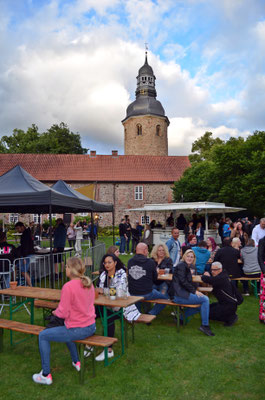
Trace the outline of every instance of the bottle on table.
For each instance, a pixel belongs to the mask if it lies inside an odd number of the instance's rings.
[[[116,298],[116,288],[114,284],[114,276],[111,276],[110,282],[109,289],[110,300],[115,300]]]

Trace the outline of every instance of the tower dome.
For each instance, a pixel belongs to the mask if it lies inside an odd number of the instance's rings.
[[[169,124],[169,120],[165,115],[165,111],[161,103],[156,98],[157,95],[155,85],[156,78],[152,68],[148,63],[146,51],[144,65],[139,69],[137,78],[137,85],[135,93],[136,99],[127,107],[125,119],[122,122],[124,126],[125,142],[125,154],[144,155],[168,155],[167,128]]]

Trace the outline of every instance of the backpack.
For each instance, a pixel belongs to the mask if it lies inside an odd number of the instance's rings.
[[[225,295],[237,303],[237,306],[241,305],[243,303],[244,299],[242,295],[236,287],[231,283],[233,292],[233,297],[231,296],[223,290],[221,290]]]

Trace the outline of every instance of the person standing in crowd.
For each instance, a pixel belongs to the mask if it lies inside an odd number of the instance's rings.
[[[223,269],[226,270],[230,278],[237,278],[241,277],[241,270],[239,266],[238,261],[240,258],[240,254],[239,250],[235,249],[231,246],[232,239],[228,237],[223,239],[223,247],[218,250],[215,256],[214,261],[219,261],[222,265]],[[236,286],[236,282],[235,281],[231,282]]]
[[[208,336],[214,336],[214,334],[211,330],[209,324],[209,301],[208,297],[199,292],[196,287],[192,280],[191,268],[195,268],[196,259],[193,250],[187,250],[183,256],[181,261],[175,268],[173,273],[173,277],[171,285],[169,289],[169,294],[172,300],[173,301],[178,304],[189,304],[194,305],[198,304],[201,306],[198,308],[190,308],[185,311],[185,318],[196,313],[200,312],[201,318],[202,323],[199,330]]]
[[[239,319],[236,313],[237,307],[237,300],[234,294],[234,289],[226,271],[223,271],[221,262],[213,262],[211,266],[211,272],[212,276],[206,271],[201,277],[202,281],[213,286],[213,295],[217,298],[218,302],[210,303],[210,309],[209,320],[215,320],[224,322],[224,326],[231,326]]]
[[[218,232],[219,235],[221,239],[221,242],[223,242],[223,227],[225,223],[225,220],[223,216],[219,221]]]
[[[30,228],[26,228],[24,224],[22,222],[18,222],[15,224],[15,228],[17,232],[22,234],[21,237],[20,245],[17,249],[17,253],[18,257],[23,257],[24,259],[20,261],[19,266],[20,264],[20,270],[22,275],[25,279],[28,286],[32,286],[30,276],[28,272],[30,267],[30,258],[34,253],[34,245],[32,237]]]
[[[188,243],[188,239],[189,235],[193,235],[194,234],[193,221],[189,221],[188,224],[185,225],[184,230],[185,238],[185,242]]]
[[[207,244],[205,241],[201,241],[197,244],[199,245],[192,248],[192,249],[194,252],[196,258],[196,262],[195,264],[197,271],[198,274],[200,275],[204,273],[206,266],[206,265],[210,259],[210,252],[207,248]]]
[[[179,262],[181,253],[181,245],[179,239],[178,241],[179,233],[179,229],[175,228],[173,228],[171,232],[172,235],[170,239],[166,242],[166,247],[167,245],[169,253],[171,260],[172,258],[173,266],[173,270]]]
[[[53,314],[59,318],[64,319],[64,325],[42,330],[39,335],[39,346],[42,368],[41,372],[32,376],[34,382],[40,384],[44,384],[48,385],[52,384],[52,376],[50,372],[50,342],[65,342],[70,352],[73,367],[79,372],[81,368],[81,365],[75,341],[84,339],[94,334],[96,330],[95,317],[95,310],[94,306],[95,294],[94,287],[91,280],[85,274],[85,265],[81,259],[73,257],[67,260],[66,269],[66,275],[70,280],[62,287],[60,302]]]
[[[197,239],[197,243],[198,243],[204,240],[204,230],[202,226],[202,223],[200,222],[198,222],[197,225],[195,232],[196,237]]]
[[[130,253],[131,255],[134,253],[130,252],[131,230],[132,228],[131,225],[130,220],[128,217],[126,221],[125,220],[126,232],[126,238],[127,236],[126,243],[126,249],[128,254]]]
[[[147,224],[146,223],[142,241],[142,242],[146,244],[148,247],[149,252],[151,251],[153,243],[153,233],[151,229],[150,225]]]
[[[256,247],[257,245],[258,247],[259,240],[261,240],[264,236],[265,238],[265,218],[261,218],[263,219],[260,219],[260,223],[253,228],[252,235],[252,239],[254,239]]]
[[[181,249],[181,256],[183,256],[188,249],[191,249],[197,245],[197,242],[196,235],[192,234],[191,233],[188,237],[187,243],[185,242],[182,244]]]
[[[11,276],[12,271],[11,266],[16,256],[16,247],[12,244],[7,243],[6,234],[6,233],[1,230],[0,231],[0,274],[3,273],[4,287],[5,288],[9,288],[9,284]],[[10,273],[8,274],[4,274],[8,272]]]
[[[220,248],[216,243],[213,237],[208,237],[206,241],[207,244],[207,248],[210,252],[210,256],[211,260],[215,260],[214,259],[216,253],[219,249]]]
[[[140,225],[139,221],[136,221],[136,228],[138,232],[139,240],[140,241],[142,237],[142,235],[144,228],[142,225]]]
[[[248,242],[247,242],[245,247],[241,249],[241,258],[243,262],[243,267],[244,277],[253,278],[259,278],[260,276],[261,271],[258,260],[258,249],[259,248],[255,247],[255,243],[253,239],[248,239]],[[247,286],[244,288],[245,294],[248,293],[248,281],[243,281],[247,283]],[[259,286],[258,284],[258,288],[259,290]]]
[[[75,243],[76,235],[74,228],[74,224],[72,223],[71,222],[67,230],[67,235],[69,246],[74,248],[75,247]]]
[[[75,252],[76,251],[75,257],[81,257],[82,255],[82,249],[83,231],[83,227],[81,222],[79,220],[74,227],[74,229],[76,233]]]
[[[123,218],[122,217],[121,222],[119,225],[120,244],[120,254],[124,255],[128,253],[125,253],[126,239],[127,241],[126,230],[125,219]]]
[[[230,225],[231,221],[230,218],[225,218],[225,223],[224,223],[222,228],[223,234],[223,239],[226,238],[230,237],[231,233],[231,229]]]
[[[174,221],[173,212],[171,212],[169,217],[167,218],[166,223],[167,226],[174,226]]]
[[[176,224],[178,229],[180,230],[184,230],[185,226],[187,222],[182,212],[177,219]]]
[[[136,248],[136,253],[128,262],[128,279],[129,291],[131,295],[136,296],[143,296],[147,300],[164,299],[168,299],[168,296],[163,294],[157,290],[152,287],[157,280],[157,271],[155,261],[149,258],[148,257],[148,246],[144,243],[139,243]],[[157,304],[150,310],[149,314],[153,315],[157,315],[164,309],[165,305]],[[141,311],[141,304],[136,303],[136,307]]]
[[[66,235],[67,237],[66,231],[67,233],[66,228],[62,218],[58,218],[56,221],[56,226],[54,232],[54,247],[53,252],[56,253],[60,253],[54,255],[54,260],[55,280],[58,280],[58,278],[62,277],[63,271],[64,271],[64,267],[63,254],[66,241]],[[59,274],[58,265],[60,262],[61,264],[61,271]]]
[[[140,240],[139,231],[138,229],[137,231],[137,225],[133,226],[135,227],[132,227],[131,231],[132,237],[132,247],[131,252],[134,253],[135,253],[136,247]]]
[[[241,221],[234,223],[234,227],[231,231],[231,238],[239,238],[241,242],[241,246],[244,247],[248,240],[248,236],[245,231],[244,228],[244,227]]]
[[[259,319],[261,323],[265,323],[265,237],[260,240],[259,239],[258,250],[258,259],[261,270],[260,283],[260,304]]]

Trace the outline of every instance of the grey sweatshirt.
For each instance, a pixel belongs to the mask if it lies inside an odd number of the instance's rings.
[[[249,274],[261,272],[261,270],[258,261],[258,247],[246,246],[245,247],[241,249],[241,257],[244,263],[243,266],[243,270],[245,274]]]

